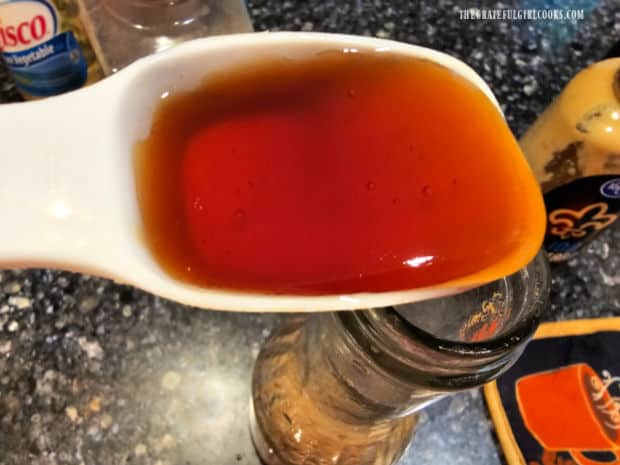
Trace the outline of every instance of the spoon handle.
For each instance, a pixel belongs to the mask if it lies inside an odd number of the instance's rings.
[[[71,270],[105,272],[111,260],[107,234],[112,236],[111,210],[119,199],[109,198],[108,193],[118,182],[115,178],[112,139],[114,94],[104,99],[108,86],[95,86],[58,97],[32,102],[0,105],[0,214],[2,218],[0,229],[0,267],[58,267]]]

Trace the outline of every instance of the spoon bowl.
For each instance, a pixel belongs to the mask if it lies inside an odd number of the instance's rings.
[[[379,39],[332,34],[279,32],[231,35],[195,40],[140,60],[116,74],[88,88],[40,101],[0,105],[0,173],[4,174],[0,187],[0,209],[4,219],[0,234],[0,267],[46,267],[89,273],[138,287],[162,297],[193,306],[213,309],[243,311],[318,311],[357,309],[400,304],[453,294],[507,275],[505,266],[432,287],[387,292],[316,296],[269,294],[197,287],[177,281],[166,274],[153,258],[144,241],[135,187],[133,146],[148,135],[156,104],[171,93],[194,89],[210,74],[254,63],[259,59],[302,58],[329,50],[389,52],[432,61],[450,69],[478,87],[499,110],[499,106],[490,89],[474,71],[456,58],[427,48]],[[529,259],[534,257],[536,249],[525,251]]]

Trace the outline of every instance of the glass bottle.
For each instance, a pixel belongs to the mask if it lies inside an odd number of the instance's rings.
[[[252,25],[243,0],[78,0],[86,30],[100,62],[106,75],[113,73],[142,57],[160,51],[187,40],[214,35],[252,31]]]
[[[548,214],[547,232],[544,245],[550,261],[559,262],[568,259],[604,229],[614,223],[620,214],[620,58],[611,58],[592,65],[579,73],[570,81],[563,91],[521,138],[520,145],[542,187]]]
[[[264,462],[269,465],[329,464],[386,465],[395,463],[408,446],[417,422],[417,411],[445,395],[478,386],[497,377],[515,362],[535,330],[548,296],[549,280],[546,260],[540,254],[533,262],[516,274],[482,287],[455,296],[391,308],[292,317],[267,340],[257,359],[253,376],[251,412],[251,431],[256,448]]]

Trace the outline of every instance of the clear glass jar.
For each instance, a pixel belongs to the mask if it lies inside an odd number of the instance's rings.
[[[252,31],[252,25],[243,0],[78,0],[83,21],[91,42],[105,73],[110,75],[141,57],[164,50],[178,43],[192,39],[214,35]]]
[[[540,253],[535,260],[516,274],[482,287],[455,296],[391,308],[292,317],[267,340],[258,357],[253,373],[251,423],[252,436],[260,456],[267,465],[329,464],[386,465],[395,463],[409,445],[417,420],[416,412],[430,403],[450,393],[482,385],[498,376],[514,363],[533,334],[548,298],[549,282],[547,263]]]

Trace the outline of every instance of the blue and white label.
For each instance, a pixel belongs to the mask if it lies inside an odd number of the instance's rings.
[[[59,34],[59,19],[57,10],[49,0],[0,0],[0,48],[19,88],[26,93],[41,97],[54,95],[79,88],[85,84],[88,74],[87,65],[79,45],[71,31],[67,31]]]
[[[613,199],[620,199],[620,178],[616,178],[608,181],[603,184],[600,189],[601,194],[605,197]]]

